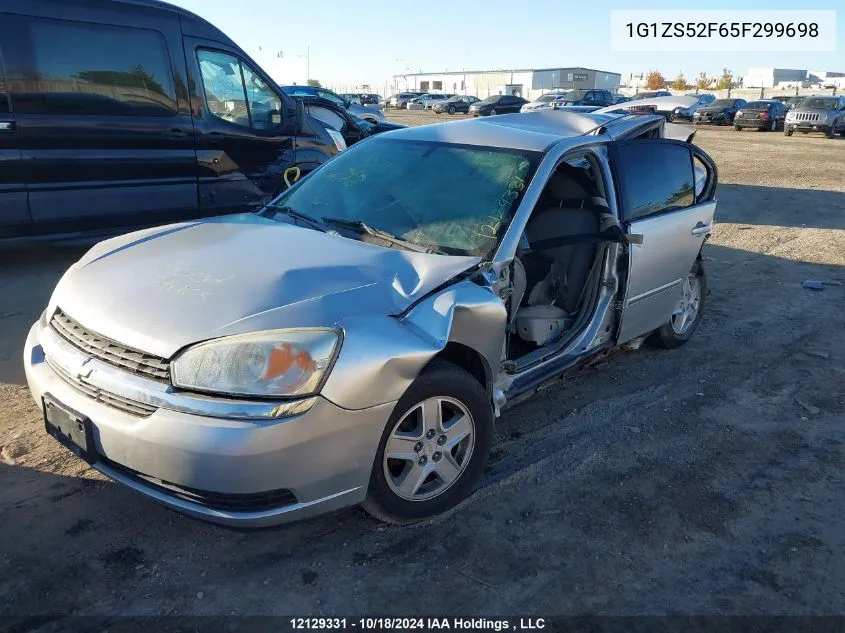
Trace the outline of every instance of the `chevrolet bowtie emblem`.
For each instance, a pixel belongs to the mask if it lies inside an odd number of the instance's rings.
[[[93,361],[92,357],[87,357],[72,369],[72,373],[73,377],[77,379],[81,379],[89,377],[93,369],[90,365],[90,361]]]

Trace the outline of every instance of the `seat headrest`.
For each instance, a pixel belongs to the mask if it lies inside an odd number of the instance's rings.
[[[593,195],[586,187],[579,182],[581,174],[576,174],[574,169],[558,169],[548,181],[546,191],[554,198],[560,200],[587,199]]]

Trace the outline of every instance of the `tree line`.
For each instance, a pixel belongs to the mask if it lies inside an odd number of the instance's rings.
[[[687,80],[682,72],[678,73],[674,80],[670,81],[665,78],[663,74],[656,70],[650,71],[646,76],[645,88],[652,90],[657,90],[667,88],[667,87],[678,90],[701,89],[713,89],[720,90],[738,87],[734,80],[733,73],[727,68],[723,68],[721,77],[710,77],[704,72],[699,73],[692,83]],[[715,81],[715,88],[713,85]]]

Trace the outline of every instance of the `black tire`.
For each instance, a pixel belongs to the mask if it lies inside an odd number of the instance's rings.
[[[666,117],[668,122],[674,122],[675,118],[675,117],[674,113],[668,113]]]
[[[697,313],[690,327],[683,334],[678,334],[673,327],[671,321],[656,331],[652,337],[655,344],[666,349],[675,349],[686,343],[692,336],[695,332],[701,320],[705,309],[707,289],[706,275],[701,261],[697,260],[689,274],[697,276],[700,287],[700,299]]]
[[[383,432],[373,466],[367,496],[362,505],[369,514],[385,522],[404,524],[420,521],[440,514],[452,508],[463,500],[472,492],[486,465],[491,450],[494,434],[494,416],[491,404],[484,387],[466,371],[448,362],[436,359],[424,369],[399,400]],[[437,396],[451,398],[460,402],[469,412],[473,419],[475,440],[468,464],[451,485],[438,495],[426,500],[414,501],[403,499],[392,490],[385,474],[384,451],[392,432],[403,416],[419,403]]]
[[[490,116],[495,116],[497,113],[496,109],[494,108],[490,110],[489,113]]]
[[[793,135],[793,131],[785,127],[783,132],[785,136],[791,136]]]
[[[736,131],[742,131],[742,127],[738,125],[734,125],[735,132]]]
[[[448,112],[450,115],[454,115],[456,111],[455,106],[449,106],[448,111]]]

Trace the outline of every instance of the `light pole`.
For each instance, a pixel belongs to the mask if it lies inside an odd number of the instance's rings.
[[[297,56],[300,58],[305,58],[307,66],[306,75],[306,85],[310,79],[310,45],[307,45],[306,50],[306,54]]]

